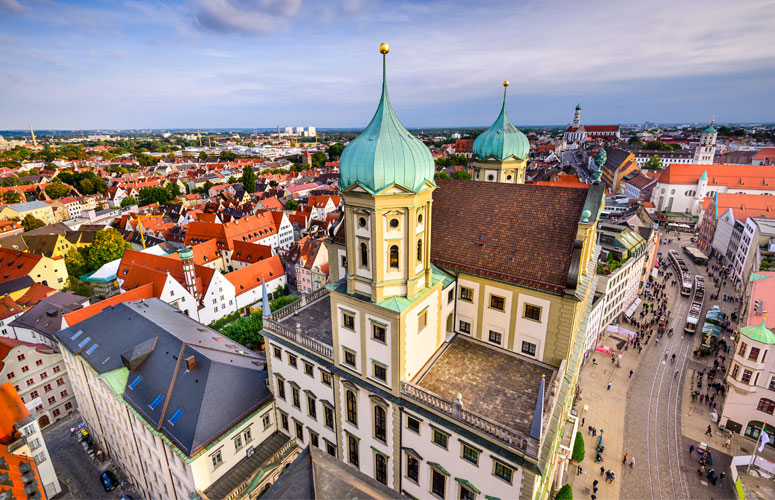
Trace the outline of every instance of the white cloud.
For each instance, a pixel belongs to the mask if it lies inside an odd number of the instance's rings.
[[[0,0],[0,11],[5,11],[16,14],[22,13],[24,11],[24,7],[20,4],[18,0]]]
[[[198,0],[196,7],[195,19],[202,28],[223,33],[234,32],[253,35],[261,35],[286,30],[288,26],[287,20],[297,15],[301,7],[301,0]]]

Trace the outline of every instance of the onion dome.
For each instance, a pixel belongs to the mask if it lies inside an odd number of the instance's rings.
[[[712,124],[702,131],[702,133],[717,133],[717,131],[713,126]]]
[[[765,326],[765,320],[763,319],[760,325],[747,326],[740,329],[739,332],[746,337],[754,341],[770,345],[775,345],[775,334]]]
[[[484,132],[477,137],[473,146],[473,154],[481,160],[492,158],[500,161],[504,161],[513,158],[524,161],[528,156],[530,147],[527,137],[514,126],[509,119],[506,110],[506,92],[509,82],[504,81],[504,96],[502,108],[499,115],[493,124]]]
[[[344,190],[356,183],[373,194],[394,184],[416,193],[421,191],[426,182],[434,183],[435,164],[431,153],[427,147],[401,124],[390,103],[386,83],[385,55],[389,52],[389,45],[383,42],[380,46],[380,51],[383,55],[383,81],[381,98],[375,115],[362,133],[348,144],[342,153],[340,160],[340,187]]]
[[[582,109],[580,103],[578,103],[575,109],[577,110],[581,110]]]

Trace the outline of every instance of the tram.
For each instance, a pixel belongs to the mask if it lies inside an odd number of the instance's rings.
[[[685,327],[685,332],[689,334],[693,334],[696,332],[702,311],[705,293],[705,285],[704,278],[699,275],[695,275],[694,292],[689,310]]]
[[[693,284],[691,275],[689,272],[688,267],[677,251],[673,250],[669,250],[669,258],[671,263],[680,277],[681,291],[681,295],[687,297],[692,294]]]

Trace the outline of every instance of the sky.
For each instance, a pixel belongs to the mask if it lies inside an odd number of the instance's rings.
[[[509,80],[507,112],[516,125],[567,124],[577,103],[582,103],[582,123],[708,122],[714,114],[718,123],[775,122],[775,0],[652,0],[648,2],[624,0],[476,0],[236,0],[120,1],[0,0],[0,129],[86,129],[241,128],[293,126],[364,128],[378,104],[382,74],[379,42],[391,43],[387,63],[388,88],[395,111],[406,127],[488,126],[497,116],[503,97],[502,80]]]

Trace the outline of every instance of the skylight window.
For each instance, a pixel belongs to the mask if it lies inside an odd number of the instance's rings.
[[[78,345],[79,348],[82,348],[92,339],[88,336],[82,340]]]
[[[83,330],[78,330],[76,333],[71,336],[71,340],[76,340],[83,332]]]
[[[163,401],[164,397],[162,394],[158,394],[154,399],[149,405],[149,407],[153,410],[155,410],[158,405]]]
[[[142,381],[143,377],[139,375],[128,385],[129,389],[135,389],[138,384]]]
[[[100,344],[96,343],[87,349],[86,354],[90,354],[89,355],[93,353],[99,345]]]
[[[168,420],[170,424],[174,425],[181,418],[184,413],[184,411],[182,408],[178,408],[172,415]]]

